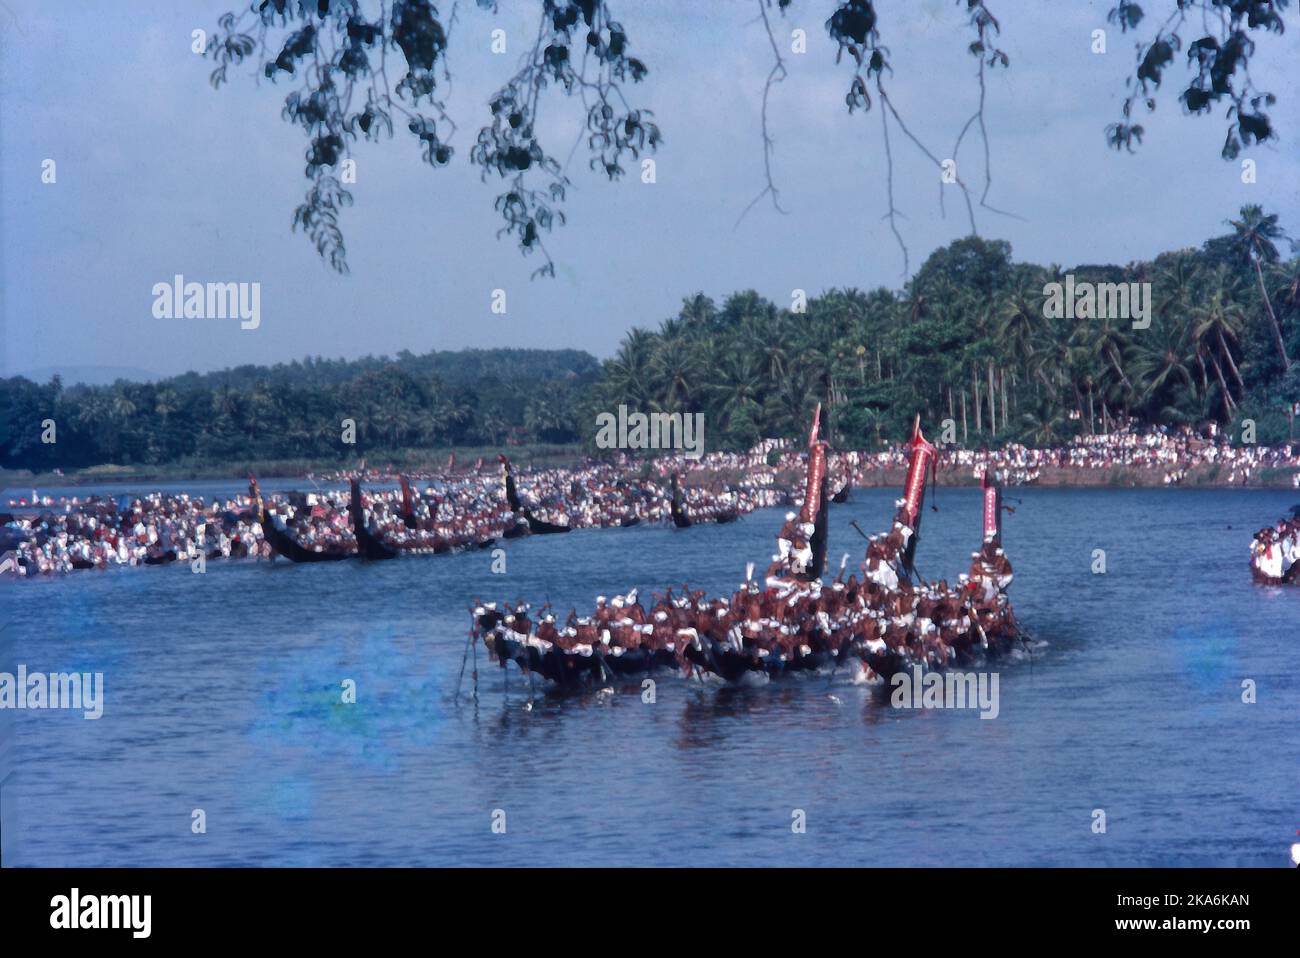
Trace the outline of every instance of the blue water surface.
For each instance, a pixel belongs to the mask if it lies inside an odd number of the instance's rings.
[[[0,742],[10,740],[12,768],[2,787],[4,865],[1283,865],[1300,824],[1300,591],[1252,586],[1246,560],[1251,531],[1286,513],[1296,493],[1242,490],[1058,490],[1010,489],[1006,534],[1017,614],[1036,640],[1031,657],[999,664],[1000,715],[989,721],[972,711],[902,711],[845,676],[793,679],[753,688],[709,687],[661,673],[652,705],[632,682],[612,696],[541,697],[529,710],[527,683],[479,657],[479,703],[454,698],[473,598],[524,599],[589,610],[596,595],[682,584],[731,594],[750,560],[765,568],[782,511],[765,509],[729,526],[588,531],[505,543],[507,573],[493,574],[491,552],[306,566],[212,561],[202,576],[179,564],[0,584],[0,670],[104,672],[105,715],[95,722],[76,712],[0,711]],[[924,520],[918,566],[925,576],[955,578],[979,540],[980,506],[976,489],[942,489]],[[850,518],[870,532],[888,521],[894,490],[862,490],[832,512],[831,564],[863,550]],[[1093,574],[1095,549],[1105,550],[1106,574]],[[204,810],[206,833],[192,832],[193,810]],[[344,681],[356,682],[357,703],[343,703]],[[1094,809],[1106,812],[1105,834],[1093,832]],[[492,831],[494,809],[505,812],[505,833]],[[1243,681],[1254,682],[1256,702],[1243,703]],[[806,816],[806,832],[791,829],[796,808]]]

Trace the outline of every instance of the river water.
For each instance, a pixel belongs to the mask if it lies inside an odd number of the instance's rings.
[[[1251,531],[1285,514],[1297,493],[1229,490],[1010,490],[1005,542],[1017,575],[1011,591],[1021,623],[1035,636],[1031,655],[999,663],[999,716],[987,721],[971,710],[902,710],[844,676],[790,679],[758,687],[710,687],[661,673],[650,705],[633,682],[612,696],[542,697],[529,710],[527,683],[479,657],[479,702],[453,698],[474,596],[590,608],[596,595],[682,583],[731,594],[750,560],[765,568],[782,511],[765,509],[727,527],[587,531],[506,543],[506,574],[493,574],[490,552],[311,566],[212,561],[202,576],[181,565],[83,573],[38,582],[0,582],[0,670],[103,672],[103,718],[65,711],[0,711],[0,755],[7,747],[12,770],[2,784],[4,865],[1285,865],[1300,822],[1300,591],[1252,586],[1246,560]],[[956,577],[979,540],[979,495],[974,489],[939,489],[938,512],[926,511],[917,563],[923,575]],[[832,508],[831,562],[863,552],[850,518],[870,532],[892,515],[893,490],[857,490],[850,504]],[[341,683],[356,682],[357,703],[342,703]],[[1106,574],[1093,574],[1095,549],[1105,550]],[[1243,681],[1254,682],[1256,702],[1243,703]],[[194,833],[195,809],[201,808],[207,831]]]

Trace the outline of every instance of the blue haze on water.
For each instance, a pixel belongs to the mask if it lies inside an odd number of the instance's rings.
[[[1029,660],[1000,663],[1000,717],[981,721],[976,711],[900,711],[843,677],[788,680],[754,688],[705,687],[660,673],[655,704],[644,704],[633,681],[612,698],[550,696],[525,712],[526,685],[513,669],[507,699],[500,671],[479,650],[480,703],[453,702],[473,596],[591,608],[595,595],[681,583],[731,594],[748,559],[765,568],[782,510],[764,510],[726,527],[589,531],[507,543],[508,575],[492,575],[490,552],[310,566],[215,561],[202,576],[179,564],[1,584],[0,669],[103,671],[107,692],[101,720],[55,711],[0,713],[15,731],[14,772],[4,786],[4,865],[1283,865],[1300,824],[1300,591],[1252,586],[1246,556],[1252,530],[1279,518],[1300,495],[1287,491],[1009,489],[1022,502],[1005,523],[1018,617],[1040,643]],[[918,566],[925,575],[956,577],[979,539],[979,499],[975,489],[939,489],[937,513],[926,510]],[[832,508],[831,562],[863,552],[849,519],[872,531],[891,515],[894,490],[856,490],[851,504]],[[340,682],[356,679],[358,704],[340,704]],[[1107,575],[1091,574],[1092,550],[1106,550]],[[192,809],[206,811],[207,834],[191,834]],[[1257,682],[1257,704],[1241,703],[1241,681]],[[807,812],[807,834],[791,833],[794,808]],[[507,834],[490,831],[495,808],[507,811]],[[1107,833],[1093,834],[1091,812],[1105,809]]]

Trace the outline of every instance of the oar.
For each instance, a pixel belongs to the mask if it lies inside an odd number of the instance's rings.
[[[1032,672],[1033,663],[1032,658],[1032,652],[1026,641],[1026,633],[1020,628],[1019,623],[1014,620],[1014,613],[1012,613],[1012,619],[1016,629],[1017,637],[1021,642],[1022,647],[1025,651],[1030,661],[1030,667]],[[1006,594],[1004,590],[1002,594]]]
[[[463,653],[461,666],[456,691],[456,699],[458,705],[459,703],[459,695],[461,688],[465,668],[469,653],[469,646],[476,640],[472,628],[468,634],[467,642]]]
[[[614,681],[614,674],[611,669],[607,666],[605,658],[601,651],[593,647],[593,653],[597,659],[601,667],[602,673],[602,681]]]
[[[478,703],[478,682],[477,659],[477,642],[472,641],[473,653],[473,670],[472,675],[474,692],[473,696],[476,704]]]

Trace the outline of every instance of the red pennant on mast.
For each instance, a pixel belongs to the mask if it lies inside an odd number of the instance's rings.
[[[919,413],[915,420],[913,437],[908,444],[910,452],[910,460],[904,488],[905,508],[909,518],[909,523],[914,529],[923,505],[926,470],[929,469],[933,479],[938,449],[924,438],[920,425]]]
[[[825,443],[819,440],[821,403],[817,404],[809,437],[809,459],[804,503],[800,513],[801,522],[815,522],[821,505],[821,496],[826,470],[826,458]]]

